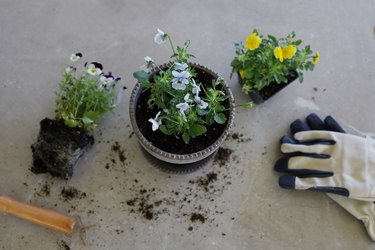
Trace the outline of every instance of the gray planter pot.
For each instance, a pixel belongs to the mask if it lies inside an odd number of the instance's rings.
[[[139,98],[143,94],[143,90],[139,81],[135,86],[131,94],[129,109],[131,125],[135,134],[138,138],[140,144],[144,150],[158,161],[165,162],[169,169],[167,170],[180,172],[183,167],[187,167],[188,170],[193,164],[195,169],[197,163],[207,162],[205,160],[214,155],[225,140],[229,133],[229,131],[233,125],[235,112],[233,95],[229,87],[224,83],[223,88],[229,97],[228,101],[229,103],[229,115],[224,130],[211,145],[204,149],[197,152],[182,154],[177,154],[168,152],[156,147],[148,140],[145,137],[140,130],[137,121],[137,116],[141,116],[145,114],[138,114],[136,111]],[[202,71],[214,79],[218,79],[219,75],[211,70],[201,65],[193,63],[188,64],[197,70]],[[161,69],[167,64],[160,66]],[[152,74],[158,73],[156,71]]]

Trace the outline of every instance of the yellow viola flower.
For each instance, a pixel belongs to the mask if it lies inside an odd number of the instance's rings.
[[[283,57],[283,51],[281,47],[279,46],[277,46],[274,50],[274,54],[275,58],[279,59],[281,63],[282,61],[283,63],[284,58]]]
[[[291,59],[295,54],[297,50],[296,46],[290,45],[288,46],[287,47],[282,49],[283,58],[287,59]]]
[[[241,78],[244,79],[245,73],[243,69],[240,69],[239,72]]]
[[[251,50],[254,50],[258,48],[262,40],[255,32],[253,33],[249,36],[246,38],[246,42],[245,47]]]
[[[320,53],[318,52],[316,52],[315,56],[313,58],[313,64],[317,64],[320,58]]]

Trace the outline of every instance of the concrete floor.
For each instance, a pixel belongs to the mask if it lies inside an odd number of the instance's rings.
[[[65,245],[75,249],[374,249],[374,244],[368,237],[363,225],[325,195],[320,193],[282,190],[278,185],[278,174],[271,169],[279,156],[278,139],[288,131],[289,122],[313,112],[323,115],[332,114],[349,130],[375,132],[374,102],[375,28],[375,4],[374,0],[344,1],[299,1],[243,0],[233,1],[203,0],[179,1],[165,0],[159,1],[113,0],[51,1],[1,0],[0,5],[0,170],[0,193],[11,195],[21,200],[80,217],[85,226],[95,225],[87,229],[85,246],[76,233],[71,237],[32,224],[4,214],[0,214],[0,245],[2,249],[64,249]],[[299,38],[320,52],[321,59],[314,72],[305,73],[305,83],[294,82],[271,100],[249,111],[238,109],[233,134],[240,134],[239,140],[231,136],[222,147],[233,150],[228,161],[223,163],[211,162],[204,168],[191,174],[183,175],[168,174],[154,167],[145,159],[131,130],[128,114],[128,99],[135,82],[131,74],[143,64],[143,57],[148,55],[160,63],[166,62],[170,54],[170,47],[154,45],[153,38],[157,27],[171,34],[175,44],[181,44],[187,39],[191,40],[191,52],[196,55],[196,61],[220,73],[232,88],[237,103],[248,102],[248,97],[241,93],[236,77],[230,79],[230,62],[234,55],[233,43],[246,38],[254,27],[260,27],[264,34],[283,36],[294,30]],[[54,94],[63,69],[69,64],[69,55],[74,52],[83,52],[86,61],[98,61],[115,74],[121,76],[129,89],[122,94],[122,101],[114,116],[108,115],[101,122],[101,129],[94,134],[97,142],[81,161],[72,179],[65,181],[53,178],[49,174],[36,175],[28,171],[32,161],[30,146],[37,138],[40,119],[54,116]],[[144,195],[152,205],[162,199],[161,205],[153,207],[155,217],[148,221],[139,212],[132,212],[127,201]],[[64,201],[60,194],[62,187],[72,186],[85,193],[87,197]],[[218,179],[206,191],[198,182],[210,172],[216,173]],[[118,153],[110,149],[117,141],[126,157],[124,162],[119,161]],[[204,223],[191,221],[191,214],[201,212],[206,219]],[[147,194],[140,194],[144,188]]]

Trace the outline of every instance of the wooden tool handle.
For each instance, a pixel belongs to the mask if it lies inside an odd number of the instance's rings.
[[[0,211],[10,214],[29,221],[46,227],[52,229],[64,232],[64,233],[71,234],[75,225],[76,221],[74,217],[64,215],[54,211],[24,203],[18,201],[10,197],[6,196],[0,196]]]

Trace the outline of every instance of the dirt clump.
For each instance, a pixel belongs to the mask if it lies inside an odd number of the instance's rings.
[[[220,147],[214,159],[214,164],[218,164],[220,168],[221,167],[225,166],[230,160],[231,155],[233,152],[234,151],[228,148],[224,148]]]
[[[80,199],[85,198],[87,197],[86,193],[79,190],[73,187],[63,187],[63,188],[61,191],[60,196],[63,200],[64,201],[69,201],[73,199]]]

